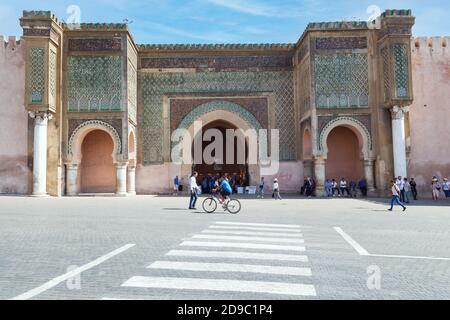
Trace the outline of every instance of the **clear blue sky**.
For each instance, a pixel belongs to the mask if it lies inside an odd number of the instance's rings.
[[[81,22],[121,22],[125,19],[132,21],[130,28],[136,43],[257,43],[296,42],[304,30],[308,22],[351,20],[368,20],[370,14],[366,13],[368,6],[375,5],[382,9],[412,9],[417,22],[413,30],[414,36],[450,36],[450,1],[444,0],[315,0],[179,0],[43,0],[37,1],[23,0],[0,0],[0,35],[22,35],[18,20],[23,10],[50,10],[66,22],[70,14],[66,12],[69,5],[77,5],[81,11]]]

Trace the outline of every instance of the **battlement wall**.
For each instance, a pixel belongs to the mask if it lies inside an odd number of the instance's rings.
[[[28,194],[30,170],[28,166],[28,116],[24,106],[25,76],[25,48],[23,40],[12,37],[6,37],[0,36],[0,193],[21,194]]]
[[[411,45],[412,49],[412,53],[416,55],[450,55],[450,35],[445,37],[417,37],[412,39],[412,43]]]

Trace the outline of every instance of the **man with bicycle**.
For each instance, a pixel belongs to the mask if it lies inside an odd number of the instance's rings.
[[[230,196],[232,193],[232,189],[229,183],[225,177],[223,176],[219,178],[219,186],[218,186],[212,190],[215,192],[219,192],[219,200],[220,204],[224,204],[226,197]]]

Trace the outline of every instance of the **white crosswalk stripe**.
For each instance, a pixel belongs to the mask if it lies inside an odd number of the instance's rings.
[[[199,239],[222,240],[230,240],[249,241],[264,242],[287,243],[292,243],[303,244],[305,240],[301,239],[289,239],[281,238],[261,237],[239,236],[216,235],[205,235],[201,234],[199,235],[195,235],[191,238],[194,239]]]
[[[212,251],[190,250],[171,250],[165,255],[172,256],[197,257],[202,258],[222,258],[241,259],[262,260],[287,261],[308,262],[308,257],[304,255],[273,254],[265,253],[242,252],[234,251]]]
[[[134,276],[121,285],[127,287],[157,288],[172,289],[197,290],[225,291],[232,292],[247,292],[266,293],[297,296],[316,296],[316,292],[313,285],[290,283],[251,281],[220,279],[183,278],[171,277],[150,277]]]
[[[237,242],[216,242],[210,241],[212,242],[202,241],[185,241],[180,244],[180,246],[203,247],[216,247],[233,248],[256,249],[278,250],[289,251],[305,251],[305,247],[303,246],[280,245],[268,244],[243,243]]]
[[[146,268],[155,269],[166,269],[183,270],[198,271],[221,272],[232,272],[255,273],[280,274],[302,276],[311,276],[311,271],[309,268],[289,267],[272,266],[262,265],[235,264],[229,263],[215,263],[191,262],[169,261],[157,261]]]
[[[180,249],[173,249],[165,254],[166,259],[152,262],[147,268],[150,275],[133,276],[120,286],[125,287],[144,288],[151,289],[182,290],[234,292],[247,292],[278,295],[314,297],[317,295],[314,285],[309,283],[312,275],[311,269],[306,264],[310,261],[304,253],[306,250],[302,236],[300,225],[218,221],[199,233],[192,235],[190,239],[186,239],[179,244]],[[277,281],[268,281],[275,276]]]
[[[216,222],[216,224],[221,225],[243,226],[249,226],[264,227],[268,227],[287,228],[300,228],[300,225],[282,224],[273,224],[255,223],[251,223],[231,222],[224,222],[218,221],[220,222]]]
[[[280,232],[293,233],[301,233],[301,229],[285,229],[281,228],[261,227],[240,226],[233,226],[217,225],[213,225],[209,227],[209,229],[220,230],[242,230],[263,231]]]
[[[295,234],[290,233],[268,232],[247,231],[217,230],[211,230],[207,229],[200,232],[203,234],[216,234],[235,235],[239,235],[260,236],[266,236],[270,237],[270,236],[286,238],[301,238],[303,234],[299,233],[293,233]]]

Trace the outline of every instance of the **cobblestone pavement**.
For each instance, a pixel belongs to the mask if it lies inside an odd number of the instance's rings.
[[[417,202],[404,213],[397,207],[392,213],[387,211],[387,200],[319,199],[242,199],[242,211],[237,215],[221,212],[206,214],[199,210],[187,210],[187,197],[167,197],[138,196],[129,198],[99,197],[56,198],[0,197],[0,299],[291,299],[450,299],[450,202]]]

